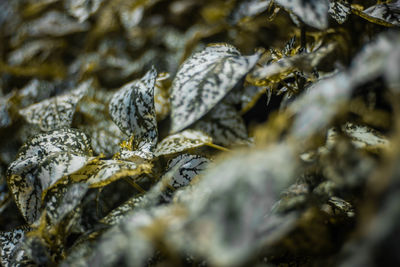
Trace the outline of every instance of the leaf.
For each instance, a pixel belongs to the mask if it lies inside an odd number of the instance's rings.
[[[342,24],[347,21],[348,18],[351,13],[351,5],[346,1],[348,0],[328,0],[330,1],[329,6],[329,15],[333,18],[340,24]]]
[[[370,147],[381,148],[389,148],[390,143],[384,136],[380,134],[375,130],[371,128],[366,126],[356,125],[352,123],[347,123],[342,126],[342,130],[352,139],[352,143],[358,148],[366,148]]]
[[[37,135],[23,145],[15,161],[11,163],[7,171],[7,181],[16,203],[26,221],[30,224],[34,222],[39,216],[41,208],[42,192],[63,177],[74,172],[86,164],[83,160],[90,161],[91,151],[88,137],[79,131],[70,129],[60,129]]]
[[[20,115],[24,117],[29,123],[34,124],[39,126],[42,131],[49,131],[53,129],[61,128],[66,126],[70,126],[72,121],[75,110],[77,104],[84,95],[91,83],[91,81],[87,81],[80,84],[77,89],[74,90],[70,93],[63,95],[44,100],[38,103],[29,106],[19,111]]]
[[[265,93],[267,94],[267,98],[266,107],[269,103],[272,95],[272,91],[269,87],[263,86],[246,86],[248,87],[244,87],[244,89],[240,97],[241,107],[241,112],[242,114],[246,112],[252,108],[257,102],[260,97]]]
[[[142,196],[134,196],[128,200],[124,203],[113,210],[103,218],[102,217],[101,222],[110,225],[114,225],[119,223],[128,213],[132,211],[136,208],[143,198]]]
[[[31,229],[28,227],[22,227],[6,232],[0,232],[0,261],[3,267],[22,266],[29,266],[33,264],[28,258],[23,248],[23,244],[22,242],[25,236],[25,233]]]
[[[221,103],[214,108],[209,114],[195,124],[193,127],[196,130],[202,131],[212,137],[213,143],[224,146],[229,146],[233,145],[238,144],[248,143],[248,136],[246,127],[242,118],[233,106],[221,102]]]
[[[170,109],[169,97],[168,88],[168,84],[170,84],[169,77],[171,76],[167,73],[161,73],[157,78],[154,90],[154,99],[155,109],[157,120],[158,121],[160,121],[164,119],[169,115]]]
[[[76,181],[84,181],[91,188],[103,187],[121,178],[128,177],[136,177],[142,174],[150,172],[152,166],[148,163],[117,160],[103,160],[94,163],[85,174],[85,170],[80,174],[75,175],[72,179]]]
[[[8,126],[11,125],[12,121],[8,111],[10,105],[9,102],[9,97],[0,97],[0,129]]]
[[[329,4],[328,0],[276,0],[275,2],[279,5],[289,10],[299,17],[304,23],[308,25],[316,28],[322,30],[326,29],[328,26],[328,14]]]
[[[203,146],[208,144],[212,144],[212,138],[200,131],[189,129],[176,134],[170,135],[165,138],[160,142],[159,142],[155,151],[155,155],[157,156],[174,154],[177,153]]]
[[[85,21],[92,15],[96,13],[102,4],[104,0],[97,0],[93,1],[85,0],[66,0],[68,1],[64,1],[64,6],[70,15],[74,16],[81,23]]]
[[[81,23],[77,22],[67,15],[58,11],[53,10],[38,18],[28,23],[22,28],[23,32],[27,34],[32,37],[51,36],[57,37],[79,32],[83,32],[89,30],[89,25],[87,22]]]
[[[171,118],[172,122],[171,131],[173,133],[183,130],[198,120],[210,111],[239,82],[254,66],[258,60],[260,55],[256,54],[251,56],[241,56],[234,46],[217,44],[206,48],[202,51],[194,54],[183,63],[174,80],[171,89]]]
[[[248,17],[253,17],[265,11],[271,4],[271,0],[251,0],[249,1],[243,1],[234,9],[230,15],[230,21],[232,24],[236,24],[242,20]]]
[[[377,24],[389,27],[396,26],[400,26],[400,1],[396,0],[398,1],[392,3],[378,4],[372,6],[368,8],[361,12],[355,9],[355,13],[360,16],[369,21]]]
[[[45,206],[46,214],[50,220],[50,225],[56,225],[62,221],[68,214],[74,210],[80,205],[83,198],[88,190],[88,185],[85,183],[68,183],[66,184],[62,184],[62,186],[53,187],[46,196]],[[71,225],[71,222],[67,223]]]
[[[255,68],[250,74],[249,80],[257,85],[266,85],[272,82],[278,82],[288,77],[292,73],[297,70],[298,70],[310,73],[326,56],[333,52],[336,46],[333,42],[324,47],[321,47],[309,53],[304,53],[282,58],[276,61],[270,63],[264,64],[260,66]]]
[[[154,90],[157,74],[156,70],[153,68],[139,80],[134,81],[125,85],[113,95],[109,105],[109,111],[112,119],[126,135],[133,137],[133,150],[140,150],[141,148],[146,146],[147,151],[152,151],[156,145],[158,136],[157,125],[154,103]]]
[[[204,171],[210,162],[210,160],[206,158],[199,155],[181,154],[169,161],[166,173],[164,177],[170,178],[167,180],[169,187],[161,194],[164,201],[170,202],[172,198],[174,191],[189,184],[195,176],[199,175],[203,171]]]

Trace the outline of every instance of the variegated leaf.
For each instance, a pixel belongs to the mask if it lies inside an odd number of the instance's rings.
[[[0,129],[9,126],[12,122],[11,118],[8,111],[9,107],[9,97],[0,97]]]
[[[29,266],[35,264],[29,260],[23,247],[23,242],[25,235],[30,229],[29,227],[20,227],[20,228],[12,230],[8,232],[0,232],[0,259],[1,265],[5,267],[22,266]]]
[[[64,1],[64,5],[69,14],[70,14],[76,18],[77,18],[80,23],[84,22],[85,21],[92,15],[97,12],[104,0],[97,0],[93,1],[87,0],[66,0],[68,1]]]
[[[333,18],[340,24],[342,24],[347,21],[348,18],[351,13],[351,7],[347,0],[330,0],[329,9],[329,15]]]
[[[227,146],[231,146],[231,145],[248,143],[248,136],[246,127],[242,118],[238,112],[234,107],[223,102],[221,102],[205,117],[196,123],[193,127],[195,129],[203,132],[207,134],[212,137],[213,143],[220,145]]]
[[[329,4],[328,0],[276,0],[275,2],[285,8],[289,10],[299,17],[304,23],[308,25],[316,28],[322,30],[328,28],[328,14]]]
[[[83,173],[72,178],[77,181],[82,181],[84,180],[86,184],[88,184],[89,188],[93,188],[102,187],[111,183],[121,178],[128,177],[136,177],[142,174],[151,172],[151,165],[148,163],[117,160],[103,160],[93,164],[93,166],[89,166],[90,171],[89,169],[88,173]]]
[[[360,13],[356,12],[356,13],[369,21],[385,26],[391,27],[392,26],[400,26],[400,1],[398,0],[397,1],[393,3],[377,4],[370,7],[366,9]]]
[[[156,156],[175,154],[176,153],[210,144],[212,143],[212,138],[203,132],[190,129],[183,131],[179,133],[168,136],[161,141],[157,146],[155,153]]]
[[[167,73],[160,73],[158,77],[157,78],[154,90],[154,101],[156,116],[158,121],[160,121],[164,119],[169,115],[170,109],[169,97],[168,88],[168,84],[170,84],[169,79],[170,75]]]
[[[102,219],[101,218],[101,222],[110,225],[114,225],[120,222],[125,216],[128,213],[135,209],[139,204],[143,198],[142,196],[135,196],[130,199],[118,207],[113,210]]]
[[[266,105],[268,105],[270,101],[272,95],[272,91],[269,87],[263,86],[248,86],[243,89],[243,91],[241,95],[240,94],[241,111],[242,113],[246,112],[252,108],[257,102],[260,97],[265,93],[267,94],[267,100]]]
[[[59,223],[72,211],[78,207],[82,199],[86,193],[88,189],[88,185],[85,183],[70,183],[66,182],[59,186],[56,186],[51,189],[46,196],[45,203],[46,216],[49,218],[51,224],[55,225]]]
[[[87,81],[82,83],[79,87],[70,93],[63,95],[44,100],[38,103],[29,106],[19,111],[20,115],[24,117],[28,122],[39,126],[42,131],[48,131],[54,129],[70,126],[72,121],[75,110],[77,104],[84,95],[91,83],[91,81]]]
[[[278,60],[271,63],[265,64],[255,68],[250,74],[250,80],[254,81],[258,84],[264,85],[264,83],[267,84],[271,81],[279,81],[286,78],[290,74],[297,70],[300,70],[306,72],[311,72],[321,61],[335,49],[336,45],[332,43],[326,46],[321,47],[316,50],[309,53],[298,54],[290,57],[284,57]]]
[[[230,16],[230,20],[232,24],[236,24],[246,17],[253,17],[265,11],[270,6],[271,2],[271,0],[251,0],[249,1],[242,1],[232,12]]]
[[[34,222],[38,217],[41,209],[42,192],[61,178],[74,172],[83,166],[88,160],[91,155],[91,151],[88,137],[84,134],[76,130],[68,129],[60,129],[46,133],[40,134],[34,137],[22,147],[15,161],[10,164],[7,173],[7,181],[17,205],[26,221],[30,224]]]
[[[183,130],[198,120],[206,114],[231,91],[234,86],[252,69],[258,60],[260,55],[256,54],[251,56],[242,56],[234,46],[217,44],[206,48],[202,51],[194,54],[183,63],[174,80],[171,89],[171,118],[172,122],[171,131],[174,133]]]
[[[158,135],[157,128],[157,124],[154,103],[154,90],[157,74],[156,70],[153,68],[139,80],[134,81],[125,85],[113,95],[109,105],[109,109],[111,117],[121,130],[129,136],[133,136],[133,150],[144,150],[140,148],[147,146],[148,151],[152,151],[157,142]]]
[[[375,147],[376,148],[389,148],[390,143],[387,138],[386,138],[375,130],[366,126],[356,125],[352,123],[347,123],[342,126],[342,130],[352,139],[352,142],[356,147],[361,148]]]
[[[165,191],[162,193],[162,197],[164,200],[169,202],[171,200],[174,190],[175,190],[188,185],[194,177],[201,173],[209,164],[210,160],[206,158],[199,155],[182,154],[172,159],[168,164],[167,173],[163,176],[169,176],[168,183],[171,188],[167,187]]]
[[[53,10],[48,12],[42,16],[32,21],[29,21],[23,28],[24,33],[25,33],[32,37],[51,36],[57,37],[79,32],[87,31],[89,28],[89,23],[86,22],[80,23],[70,17],[66,14],[62,13],[58,11]]]

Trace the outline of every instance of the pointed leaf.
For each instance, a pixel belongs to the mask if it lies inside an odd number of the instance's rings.
[[[173,159],[168,163],[168,167],[167,172],[164,176],[169,176],[170,178],[168,184],[175,190],[188,185],[194,177],[204,171],[210,162],[210,160],[206,158],[199,155],[181,154]],[[165,192],[161,193],[164,200],[169,202],[171,199],[174,191],[167,187]]]
[[[154,102],[154,90],[157,74],[156,70],[153,68],[139,80],[134,81],[125,85],[113,95],[109,105],[109,109],[111,117],[121,130],[129,136],[133,136],[134,146],[134,151],[147,144],[149,144],[148,151],[152,151],[153,147],[156,145],[158,136]]]
[[[187,150],[203,146],[207,144],[212,144],[212,138],[200,131],[189,129],[176,134],[170,135],[163,139],[157,146],[155,153],[156,156],[167,155],[173,154]]]
[[[221,100],[253,67],[259,59],[259,54],[248,56],[241,56],[239,52],[233,47],[229,45],[216,45],[208,47],[200,52],[196,53],[183,63],[174,80],[171,89],[171,112],[172,126],[171,131],[174,133],[184,129],[198,120],[212,109]]]
[[[275,2],[285,8],[289,10],[299,17],[304,23],[321,30],[328,28],[328,14],[329,4],[328,0],[276,0]]]
[[[357,14],[359,15],[371,22],[385,26],[391,27],[392,26],[400,26],[400,1],[395,1],[397,2],[391,3],[379,4],[371,6],[360,13]]]
[[[31,229],[28,227],[21,227],[8,232],[0,232],[0,259],[1,265],[5,267],[20,266],[28,266],[33,264],[33,262],[30,262],[23,248],[23,244],[22,242],[25,236],[25,233]]]
[[[246,127],[242,118],[234,107],[223,102],[222,102],[214,108],[208,115],[196,123],[193,127],[197,130],[201,131],[207,134],[212,137],[213,143],[220,145],[226,146],[230,146],[235,144],[239,144],[248,143],[248,136]]]
[[[33,223],[38,217],[41,209],[42,192],[63,177],[76,171],[89,161],[91,152],[88,138],[82,133],[76,130],[68,129],[61,129],[37,135],[23,145],[15,161],[10,164],[7,173],[7,180],[10,190],[14,196],[15,201],[23,216],[29,224]]]
[[[39,126],[42,131],[48,131],[59,128],[70,126],[72,121],[75,110],[77,104],[84,95],[91,82],[87,81],[82,83],[79,87],[70,93],[63,95],[44,100],[38,103],[29,106],[19,111],[20,115],[24,117],[28,122]]]
[[[348,18],[351,13],[351,7],[347,0],[330,0],[329,8],[329,12],[330,16],[336,20],[339,24],[342,24],[347,21]]]

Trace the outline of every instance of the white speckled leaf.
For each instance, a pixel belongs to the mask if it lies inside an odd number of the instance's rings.
[[[22,244],[26,232],[30,230],[28,227],[21,227],[7,232],[0,232],[0,259],[1,265],[5,267],[20,266],[27,266],[27,264],[34,264],[29,261],[25,251],[24,250]]]
[[[236,84],[250,71],[259,59],[259,54],[248,56],[241,56],[238,50],[232,46],[228,45],[214,45],[206,48],[202,51],[194,54],[183,63],[174,80],[171,89],[171,116],[172,124],[171,131],[174,133],[182,130],[189,126],[201,118],[223,99],[226,94],[231,91]]]
[[[46,195],[45,204],[46,215],[50,220],[51,225],[55,225],[60,222],[73,210],[78,207],[82,199],[88,190],[88,185],[85,183],[74,183],[70,184],[69,182],[61,184],[63,185],[53,187]]]
[[[139,80],[134,81],[125,85],[113,95],[109,105],[109,110],[112,120],[118,125],[121,130],[129,136],[133,136],[134,146],[135,150],[147,146],[148,151],[152,151],[157,142],[158,135],[157,128],[157,124],[154,103],[154,90],[157,74],[156,70],[153,68]]]
[[[193,127],[194,129],[199,130],[207,134],[212,137],[213,143],[220,145],[227,146],[238,144],[248,143],[248,136],[246,127],[242,118],[238,112],[234,107],[223,102],[221,102],[205,117],[196,123]]]
[[[342,130],[351,138],[354,145],[359,148],[371,147],[375,147],[388,148],[390,143],[387,138],[386,138],[375,130],[366,126],[356,125],[351,123],[347,123],[342,126]]]
[[[351,13],[351,7],[347,0],[330,0],[329,9],[329,15],[333,18],[340,24],[342,24],[347,21],[348,18]]]
[[[276,0],[275,2],[285,8],[289,10],[299,17],[304,23],[308,25],[322,30],[328,28],[328,14],[329,4],[328,0]]]
[[[372,22],[386,26],[400,26],[400,1],[396,1],[398,2],[383,4],[379,4],[372,6],[368,8],[363,11],[362,12],[364,16],[361,16]]]
[[[90,24],[86,22],[80,23],[75,20],[66,14],[58,11],[53,10],[48,12],[40,17],[32,21],[30,21],[25,25],[23,30],[30,36],[34,37],[47,36],[63,36],[74,33],[86,31],[90,28]]]
[[[127,213],[135,209],[141,201],[144,198],[141,196],[135,196],[128,200],[124,203],[113,210],[102,219],[101,218],[101,222],[110,225],[114,225],[121,221]]]
[[[190,129],[183,131],[179,133],[168,136],[159,142],[155,151],[155,155],[158,156],[164,155],[168,155],[176,153],[206,145],[212,143],[212,138],[203,132]]]
[[[64,5],[69,14],[73,16],[78,19],[79,22],[82,22],[86,20],[93,14],[98,10],[104,0],[93,0],[95,1],[89,0],[66,0],[65,2],[64,0]]]
[[[84,95],[91,83],[91,81],[86,81],[81,84],[78,88],[67,94],[59,96],[44,100],[40,102],[29,106],[19,111],[20,115],[24,117],[28,122],[39,126],[42,131],[49,131],[53,129],[70,126],[72,121],[75,110],[77,104]]]
[[[87,160],[91,156],[90,141],[86,135],[76,130],[70,129],[61,129],[37,135],[23,145],[15,161],[11,163],[7,171],[7,181],[17,205],[26,221],[30,224],[34,222],[38,217],[41,209],[42,192],[49,186],[64,176],[70,174],[80,168],[84,164],[81,160]],[[55,159],[54,163],[51,158]]]
[[[93,174],[88,177],[85,182],[89,185],[90,188],[102,187],[124,177],[135,177],[145,173],[149,173],[151,169],[151,165],[147,163],[116,160],[103,160],[96,164],[95,171],[93,171]]]
[[[199,155],[182,154],[172,159],[168,164],[167,175],[171,176],[169,183],[168,183],[172,188],[177,189],[188,185],[194,177],[201,173],[207,167],[210,162],[210,160],[206,158]],[[166,191],[161,194],[165,201],[170,201],[173,194],[173,191],[170,189],[168,187]]]

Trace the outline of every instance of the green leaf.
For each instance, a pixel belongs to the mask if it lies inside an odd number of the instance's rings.
[[[181,152],[203,146],[212,143],[212,138],[206,134],[200,131],[189,129],[178,133],[170,135],[163,139],[157,146],[155,153],[156,156],[167,155],[173,154]]]
[[[59,128],[70,126],[72,121],[75,110],[77,104],[84,95],[91,83],[91,81],[87,81],[80,84],[78,88],[67,94],[59,96],[44,100],[40,102],[29,106],[19,111],[20,115],[24,117],[26,121],[32,124],[38,125],[42,131],[48,131]]]
[[[109,110],[111,117],[121,130],[129,136],[133,136],[133,150],[141,150],[152,151],[156,145],[158,136],[157,125],[154,103],[154,90],[157,74],[156,70],[153,68],[139,80],[134,81],[125,85],[113,95],[109,105]]]
[[[308,25],[316,28],[322,30],[326,29],[328,26],[328,14],[329,4],[328,0],[276,0],[275,2],[279,5],[289,10],[299,17],[304,23]]]
[[[260,55],[256,54],[251,56],[241,56],[238,50],[232,46],[217,44],[206,48],[202,51],[194,54],[183,63],[174,80],[171,89],[171,119],[172,121],[171,132],[175,133],[186,128],[198,120],[206,114],[224,98],[233,88],[254,66],[258,60]]]

